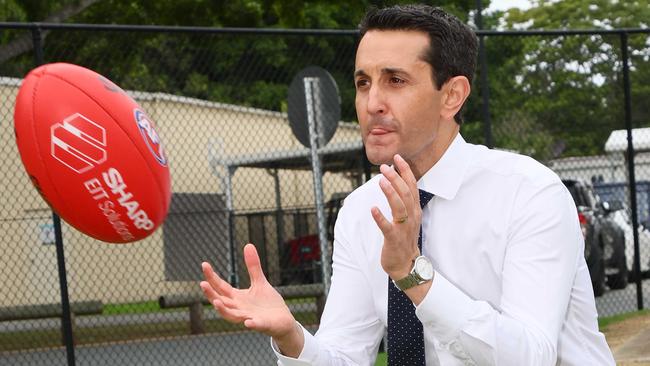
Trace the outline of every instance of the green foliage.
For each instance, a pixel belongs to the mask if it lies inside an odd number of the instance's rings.
[[[76,3],[78,0],[59,0],[55,1],[41,0],[22,0],[18,1],[14,0],[2,0],[0,3],[0,21],[41,21],[46,18],[49,14],[53,13],[67,5]]]
[[[2,0],[0,3],[0,21],[16,22],[27,21],[26,9],[22,6],[22,2],[20,3],[15,0]],[[6,41],[6,35],[0,33],[0,40]]]
[[[232,36],[177,34],[86,32],[54,31],[47,35],[46,62],[67,61],[87,66],[110,77],[127,89],[181,93],[188,96],[280,110],[285,98],[284,92],[293,75],[302,68],[314,64],[325,67],[333,73],[341,88],[341,94],[347,96],[353,95],[352,74],[355,42],[354,38],[330,37]],[[79,14],[64,20],[68,22],[97,24],[183,25],[217,27],[240,27],[342,29],[354,29],[368,6],[384,6],[397,2],[391,1],[257,0],[211,1],[203,0],[192,0],[137,2],[114,0],[103,0],[95,3]],[[18,3],[13,0],[8,0],[0,19],[32,21],[42,20],[67,5],[75,4],[79,1],[63,0],[53,1],[31,0]],[[432,2],[438,5],[449,5],[449,9],[464,18],[473,4],[472,0],[454,1]],[[348,119],[354,119],[350,102],[346,99],[347,106],[344,110]],[[347,50],[347,55],[341,56],[341,49]]]
[[[490,65],[500,65],[495,72],[500,76],[495,77],[490,68],[491,92],[501,94],[494,98],[495,126],[504,121],[514,110],[523,112],[533,120],[533,124],[542,136],[542,140],[552,136],[554,146],[566,146],[563,155],[571,156],[602,153],[606,139],[613,129],[624,129],[623,91],[620,41],[618,36],[542,36],[521,38],[514,42],[517,51],[500,41],[496,47],[488,45],[489,56],[500,58],[503,50],[514,51],[504,63],[491,59]],[[518,29],[591,29],[631,28],[647,27],[647,21],[650,17],[650,8],[647,1],[629,2],[578,0],[555,2],[540,0],[536,6],[526,11],[512,10],[505,14],[506,27]],[[629,41],[632,88],[633,99],[637,101],[632,118],[636,126],[649,125],[648,109],[641,100],[647,100],[650,96],[647,84],[643,83],[650,71],[649,59],[648,35],[640,37],[631,36]],[[530,122],[522,122],[522,129],[526,129]],[[509,97],[503,95],[503,91],[508,91]],[[535,156],[544,159],[543,155]]]
[[[164,92],[215,101],[286,111],[286,90],[294,74],[306,66],[319,65],[330,71],[337,82],[341,96],[343,120],[356,120],[352,78],[356,37],[177,33],[60,31],[55,30],[46,35],[45,62],[68,61],[89,67],[109,77],[127,89]],[[611,130],[624,128],[622,65],[619,36],[486,37],[491,119],[495,146],[531,154],[542,161],[558,156],[600,154]],[[139,2],[116,0],[101,0],[64,22],[224,27],[354,29],[368,7],[407,3],[412,1],[239,0],[227,1],[189,0]],[[517,9],[485,15],[483,22],[485,29],[601,29],[646,27],[650,14],[649,1],[570,0],[562,1],[538,0],[526,12]],[[638,127],[650,125],[650,48],[647,34],[631,34],[629,38],[633,124]],[[36,21],[82,1],[4,0],[0,9],[0,20]],[[473,92],[466,107],[463,133],[470,142],[484,142],[480,69],[473,83]],[[23,75],[33,63],[33,54],[25,53],[0,65],[2,75]],[[442,7],[468,22],[475,4],[474,0],[424,2]],[[0,46],[26,32],[0,32]]]
[[[497,138],[495,146],[504,147],[517,151],[523,154],[536,157],[537,159],[544,160],[548,159],[552,156],[553,136],[542,128],[531,115],[521,110],[511,110],[495,121],[494,130]]]

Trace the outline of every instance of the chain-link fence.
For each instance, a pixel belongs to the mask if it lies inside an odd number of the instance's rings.
[[[323,300],[323,272],[309,150],[297,140],[288,121],[287,91],[295,74],[313,64],[328,70],[338,85],[341,103],[341,123],[322,153],[324,206],[327,246],[331,246],[333,224],[343,197],[370,177],[374,170],[365,160],[356,121],[352,77],[356,40],[355,31],[302,31],[60,25],[3,25],[3,31],[21,41],[22,52],[7,52],[0,63],[0,203],[0,249],[0,364],[54,365],[75,362],[79,365],[152,364],[161,365],[258,365],[275,363],[267,338],[226,323],[205,303],[198,285],[201,261],[209,260],[225,279],[244,287],[249,283],[241,254],[244,243],[255,242],[269,281],[281,290],[298,321],[312,329],[317,327]],[[644,108],[628,108],[645,102],[629,99],[629,85],[625,81],[627,58],[617,54],[621,44],[602,52],[610,55],[611,70],[579,70],[580,79],[557,66],[552,49],[561,49],[562,43],[587,44],[595,37],[617,43],[621,34],[629,38],[633,83],[642,82],[641,63],[648,62],[648,33],[564,34],[514,34],[508,37],[486,32],[490,107],[509,112],[491,119],[491,125],[484,125],[478,109],[481,85],[476,81],[462,132],[470,142],[490,144],[532,155],[548,164],[570,185],[586,228],[594,231],[592,258],[603,292],[597,301],[600,315],[612,315],[637,309],[650,284],[641,280],[650,263],[650,233],[646,228],[650,214],[650,172],[644,140],[650,136],[644,129],[634,129],[639,152],[629,155],[625,127],[641,127],[650,123]],[[64,223],[62,229],[63,254],[57,252],[52,212],[29,183],[18,154],[12,128],[13,106],[22,77],[39,63],[70,62],[93,69],[128,90],[154,120],[169,157],[173,192],[171,208],[163,227],[146,240],[126,245],[110,245],[91,239]],[[585,80],[601,85],[570,105],[555,103],[566,88],[592,87]],[[61,291],[68,291],[74,348],[62,333]],[[548,103],[512,106],[508,89],[515,85]],[[517,65],[505,61],[510,55],[489,52],[503,41],[529,55]],[[558,126],[557,115],[579,116],[583,117]],[[636,174],[636,191],[630,191],[630,167]],[[549,42],[546,53],[535,47]],[[515,79],[514,84],[505,84],[504,76]],[[60,282],[62,265],[67,281]],[[595,231],[596,224],[611,229]],[[634,270],[637,257],[642,271]],[[633,221],[641,224],[635,232]]]

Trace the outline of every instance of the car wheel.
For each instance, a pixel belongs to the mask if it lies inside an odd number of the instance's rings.
[[[623,230],[618,230],[615,234],[612,242],[608,243],[611,249],[611,256],[605,260],[607,267],[615,270],[615,273],[607,276],[607,285],[612,289],[622,289],[626,287],[628,283],[628,271],[625,250],[625,238]]]
[[[596,297],[602,296],[605,291],[605,265],[602,253],[602,249],[600,248],[599,244],[595,243],[590,244],[586,243],[584,245],[590,245],[589,255],[586,259],[588,268],[591,278],[593,290]]]
[[[594,292],[594,297],[598,297],[602,296],[605,292],[605,279],[604,262],[601,257],[600,263],[595,270],[595,276],[592,276],[592,284]]]

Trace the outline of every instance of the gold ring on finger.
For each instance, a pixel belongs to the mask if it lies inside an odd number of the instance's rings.
[[[409,216],[403,216],[405,217],[398,218],[396,219],[396,223],[400,223],[398,224],[405,223],[407,221],[408,217]]]

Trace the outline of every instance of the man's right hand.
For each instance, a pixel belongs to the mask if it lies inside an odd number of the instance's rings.
[[[263,273],[258,254],[253,244],[247,244],[244,248],[244,258],[250,278],[251,286],[247,289],[237,289],[221,278],[215,273],[209,263],[203,261],[202,268],[206,281],[202,281],[200,285],[205,295],[223,318],[233,323],[243,323],[248,328],[262,333],[272,337],[284,355],[296,358],[300,355],[304,344],[304,337],[301,329],[281,296],[270,284]]]

